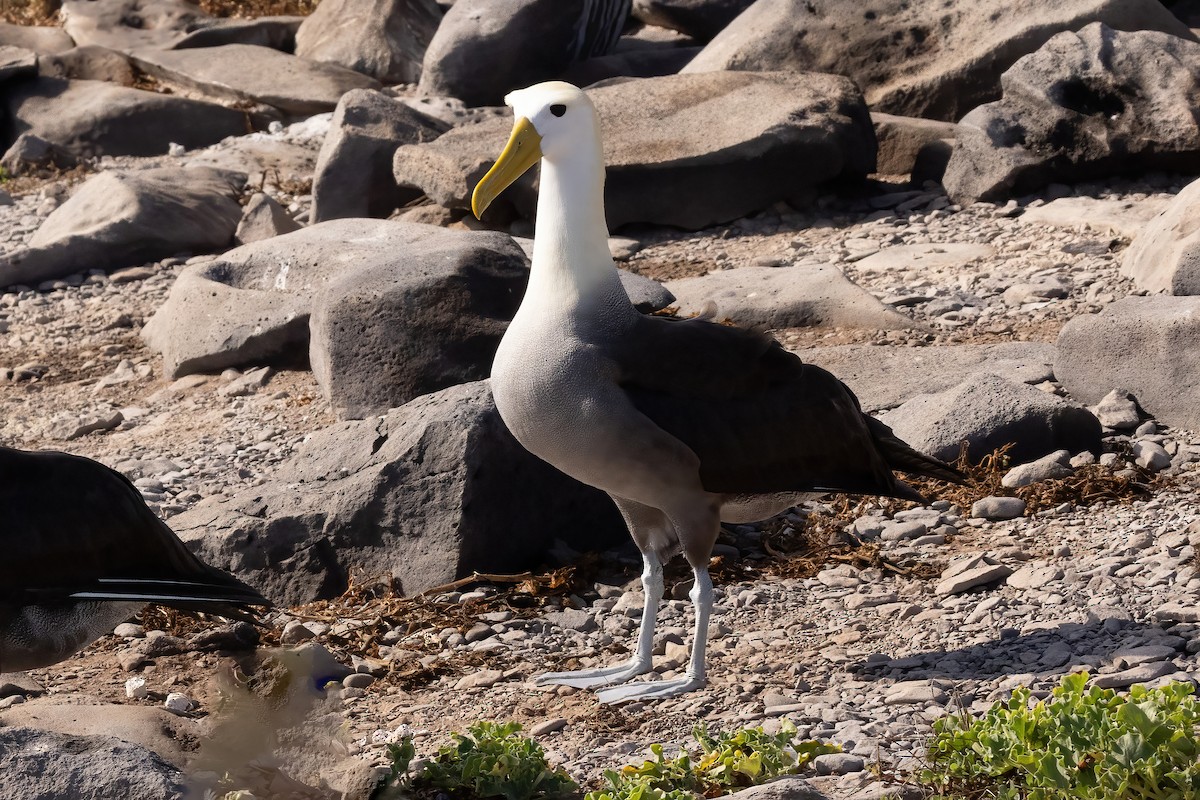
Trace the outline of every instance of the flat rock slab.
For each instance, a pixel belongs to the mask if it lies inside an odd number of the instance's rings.
[[[934,142],[953,139],[955,128],[954,124],[949,122],[894,115],[880,112],[872,112],[871,116],[879,144],[877,172],[884,174],[908,174],[913,172],[922,149]]]
[[[707,311],[715,304],[716,319],[729,319],[741,326],[776,329],[794,327],[839,327],[901,330],[916,327],[911,319],[883,303],[844,276],[840,270],[831,265],[799,265],[791,267],[746,267],[713,272],[703,276],[667,282],[666,287],[675,295],[681,316],[691,316]]]
[[[1185,172],[1200,171],[1200,133],[1191,111],[1200,103],[1200,46],[1189,33],[1185,38],[1151,30],[1123,32],[1096,22],[1076,32],[1062,32],[1003,73],[1003,98],[974,109],[960,120],[954,147],[943,181],[950,198],[963,205],[979,200],[999,200],[1031,192],[1052,182],[1071,183],[1125,172],[1138,174],[1157,169]]]
[[[91,800],[182,800],[186,795],[183,774],[175,767],[145,748],[124,742],[111,736],[75,736],[23,727],[0,727],[0,750],[4,755],[4,769],[0,771],[0,797],[34,800],[50,800],[54,798],[87,798]]]
[[[1074,229],[1086,228],[1131,239],[1138,237],[1151,221],[1166,209],[1169,201],[1156,197],[1147,197],[1136,200],[1082,197],[1057,198],[1043,205],[1025,209],[1021,221]]]
[[[630,80],[588,91],[600,114],[607,174],[605,189],[606,214],[611,229],[632,222],[666,224],[693,230],[740,217],[778,201],[801,198],[814,187],[837,178],[862,177],[874,170],[875,138],[868,113],[854,84],[839,76],[722,72],[699,75],[678,75]],[[429,144],[400,146],[393,162],[398,183],[418,188],[443,207],[469,210],[471,191],[499,154],[511,131],[511,118],[498,118],[454,129]],[[536,194],[531,172],[496,201],[511,204],[520,215],[531,218]]]
[[[1141,664],[1118,672],[1098,675],[1094,677],[1092,683],[1101,688],[1110,688],[1117,689],[1126,688],[1135,684],[1144,683],[1167,676],[1179,671],[1177,666],[1168,660]]]
[[[1058,0],[1049,4],[1034,0],[986,0],[952,4],[939,0],[882,0],[871,4],[868,14],[859,0],[760,0],[717,35],[687,68],[688,72],[728,69],[830,72],[850,76],[863,90],[871,109],[892,114],[956,121],[974,107],[999,97],[999,76],[1016,61],[1062,31],[1072,31],[1098,20],[1120,30],[1156,30],[1191,39],[1188,28],[1154,0]]]
[[[172,526],[202,558],[247,579],[278,603],[292,605],[342,593],[352,569],[393,575],[404,593],[415,593],[478,572],[515,572],[539,566],[557,538],[580,550],[607,547],[628,537],[610,498],[569,478],[526,451],[512,437],[496,412],[487,382],[475,382],[427,395],[373,420],[346,422],[312,433],[291,461],[279,466],[271,481],[228,498],[207,500],[172,518]]]
[[[969,264],[977,260],[994,256],[996,251],[991,245],[971,243],[924,243],[889,247],[855,262],[856,269],[870,273],[879,273],[903,270],[930,270],[952,268]]]
[[[969,457],[977,461],[1005,444],[1014,444],[1009,454],[1016,462],[1030,461],[1063,448],[1073,453],[1083,450],[1098,451],[1100,444],[1101,427],[1098,420],[1086,409],[1035,388],[981,371],[952,388],[935,394],[920,395],[879,417],[902,439],[919,451],[946,460],[958,457],[961,441],[967,441]]]
[[[210,169],[165,167],[135,172],[103,172],[91,178],[66,202],[53,211],[29,241],[28,247],[0,255],[0,285],[33,284],[89,269],[117,269],[171,256],[182,251],[205,252],[229,245],[242,213],[236,200],[244,176]]]
[[[1009,577],[1013,571],[1011,567],[1003,564],[982,564],[946,577],[937,584],[934,591],[937,596],[951,596],[994,583]]]
[[[248,184],[255,186],[303,181],[312,178],[317,156],[313,148],[292,142],[280,140],[261,133],[244,135],[215,147],[206,148],[186,155],[182,162],[187,166],[203,166],[239,172],[248,176]]]
[[[62,28],[49,26],[26,26],[0,22],[0,45],[13,46],[32,51],[40,55],[51,55],[64,52],[75,47],[75,43]]]
[[[352,89],[380,89],[379,81],[343,67],[311,61],[264,47],[237,44],[215,47],[167,51],[159,50],[138,50],[131,56],[140,69],[163,81],[180,85],[217,99],[260,103],[274,107],[288,114],[305,115],[333,110],[341,96]]]
[[[1200,432],[1200,296],[1175,296],[1123,297],[1097,315],[1081,315],[1069,321],[1059,333],[1055,366],[1056,377],[1072,396],[1085,403],[1094,404],[1117,387],[1133,392],[1143,410],[1170,425]]]
[[[191,149],[206,146],[230,136],[239,136],[248,132],[246,112],[207,102],[120,86],[101,81],[65,79],[40,77],[9,86],[0,95],[0,108],[8,112],[10,129],[16,134],[29,132],[77,156],[130,155],[136,156],[165,154],[172,142]]]
[[[1200,295],[1200,181],[1193,181],[1171,201],[1167,207],[1149,223],[1128,249],[1122,262],[1121,273],[1132,278],[1138,286],[1151,292],[1165,292],[1177,295]]]
[[[1029,342],[1006,342],[993,344],[975,344],[920,347],[854,344],[796,351],[803,360],[824,368],[836,375],[854,391],[866,411],[873,412],[893,408],[920,394],[943,391],[958,385],[967,377],[983,372],[994,374],[1016,383],[1036,384],[1053,378],[1054,345]]]

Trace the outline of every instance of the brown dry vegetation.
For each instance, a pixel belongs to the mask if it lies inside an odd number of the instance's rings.
[[[59,24],[58,13],[62,0],[0,0],[0,21],[29,26],[36,25],[43,26]]]

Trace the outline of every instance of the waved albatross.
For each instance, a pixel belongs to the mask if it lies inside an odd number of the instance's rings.
[[[150,603],[191,611],[199,611],[255,623],[253,607],[272,605],[260,593],[223,571],[206,565],[190,552],[174,532],[148,508],[137,489],[123,475],[91,459],[57,452],[28,452],[0,446],[0,511],[5,517],[0,534],[0,672],[15,672],[50,665],[71,656]]]
[[[677,320],[641,315],[628,300],[609,252],[603,198],[604,172],[599,121],[590,99],[574,85],[552,81],[509,93],[505,102],[514,109],[515,128],[498,160],[473,191],[472,206],[477,218],[502,190],[540,160],[541,169],[531,273],[526,294],[497,351],[490,382],[501,418],[522,446],[567,474],[611,495],[644,558],[644,607],[635,654],[629,661],[612,667],[541,675],[538,682],[585,688],[625,684],[599,692],[601,703],[672,696],[704,686],[706,640],[713,593],[707,567],[722,522],[749,522],[769,518],[808,497],[833,492],[884,495],[921,501],[920,494],[894,477],[892,469],[952,481],[962,480],[957,471],[901,442],[887,426],[863,413],[854,394],[828,371],[804,363],[768,336],[699,319]],[[686,676],[673,680],[625,683],[652,669],[653,630],[664,587],[662,562],[681,550],[694,572],[695,634]]]

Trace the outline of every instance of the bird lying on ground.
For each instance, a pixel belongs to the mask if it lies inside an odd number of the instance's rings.
[[[915,490],[895,478],[892,469],[957,482],[962,476],[948,465],[913,450],[882,423],[863,413],[854,394],[828,371],[804,363],[769,336],[698,319],[678,320],[641,315],[629,302],[608,249],[603,197],[604,168],[598,115],[586,94],[571,84],[548,81],[507,95],[516,119],[512,135],[498,160],[473,191],[472,206],[477,218],[504,188],[541,160],[540,185],[530,279],[522,304],[498,347],[490,382],[501,418],[523,446],[563,472],[612,496],[644,558],[644,608],[634,656],[614,667],[542,675],[539,682],[584,688],[622,685],[599,692],[601,702],[668,697],[704,686],[706,640],[713,593],[707,565],[722,522],[763,521],[809,497],[838,492],[922,499]],[[656,614],[664,590],[662,564],[680,550],[694,571],[695,636],[685,676],[672,680],[626,683],[650,670]]]
[[[15,672],[49,665],[69,657],[151,603],[187,611],[205,612],[237,620],[257,622],[253,608],[272,605],[260,593],[227,573],[202,563],[147,506],[138,491],[123,475],[91,459],[57,452],[27,452],[0,446],[0,511],[4,516],[0,539],[5,558],[0,559],[0,672]]]

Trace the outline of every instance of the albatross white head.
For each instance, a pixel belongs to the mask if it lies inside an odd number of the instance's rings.
[[[504,100],[514,111],[515,123],[510,139],[494,165],[475,188],[472,198],[472,210],[478,218],[497,196],[536,163],[542,162],[532,271],[528,296],[554,298],[558,306],[619,288],[619,281],[607,244],[608,232],[604,211],[604,164],[599,120],[593,104],[582,90],[566,82],[552,81],[511,92]]]

